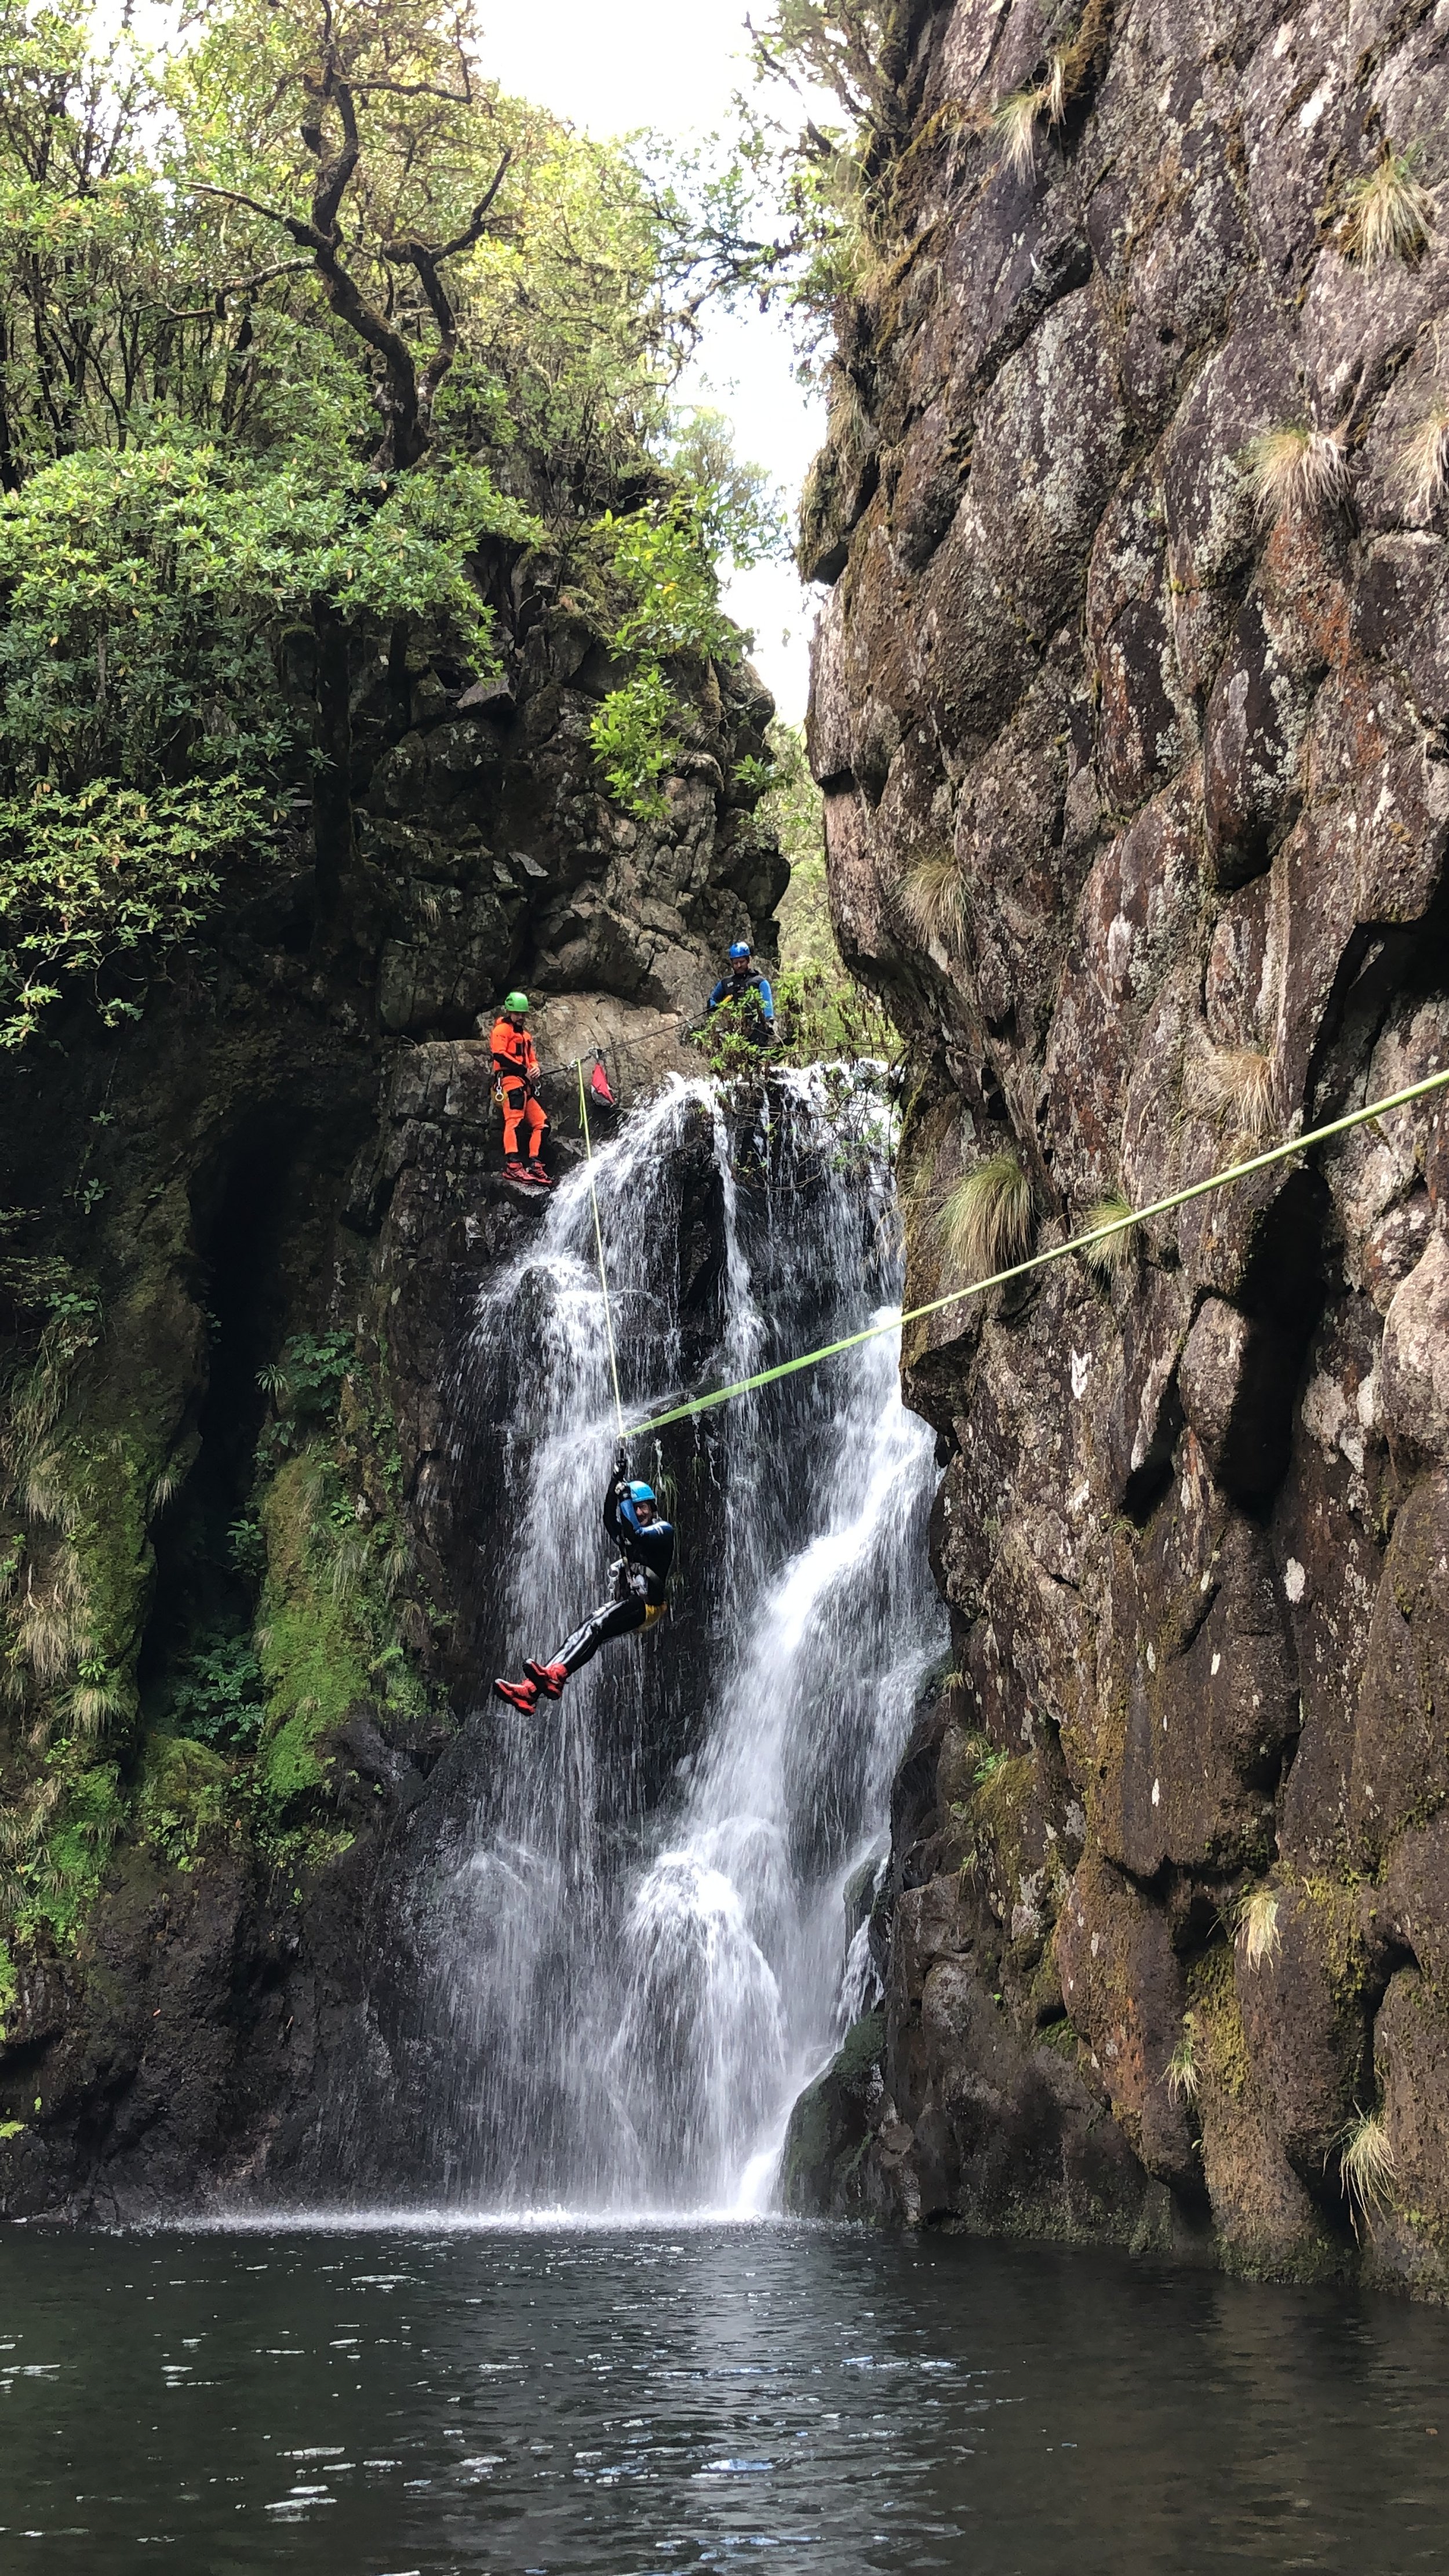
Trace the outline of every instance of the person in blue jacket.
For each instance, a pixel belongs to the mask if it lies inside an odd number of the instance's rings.
[[[620,1472],[626,1462],[621,1451],[617,1456],[603,1507],[604,1528],[621,1552],[611,1569],[614,1580],[613,1596],[594,1610],[566,1640],[548,1663],[527,1660],[520,1683],[498,1678],[493,1686],[497,1696],[527,1714],[535,1710],[540,1693],[557,1699],[570,1675],[592,1660],[603,1642],[654,1626],[667,1615],[669,1578],[675,1547],[674,1527],[660,1515],[655,1489],[643,1481],[625,1479]]]
[[[748,1015],[752,1033],[759,1043],[768,1043],[774,1028],[774,1007],[772,990],[766,975],[754,968],[749,943],[737,941],[728,949],[728,972],[717,982],[708,999],[707,1009],[711,1013],[724,1001],[750,1002],[753,1006]]]

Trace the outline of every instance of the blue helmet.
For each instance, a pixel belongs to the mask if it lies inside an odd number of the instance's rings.
[[[751,950],[749,944],[738,940],[730,946],[728,952],[729,959],[733,962],[748,959],[751,955]]]
[[[657,1499],[654,1489],[646,1482],[636,1480],[630,1482],[627,1489],[629,1497],[637,1504],[644,1502],[656,1505]]]

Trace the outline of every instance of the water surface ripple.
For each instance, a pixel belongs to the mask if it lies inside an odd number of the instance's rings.
[[[168,2564],[193,2576],[443,2576],[657,2576],[758,2565],[782,2576],[952,2569],[960,2576],[1125,2576],[1303,2569],[1392,2576],[1449,2563],[1449,2322],[1440,2312],[1321,2292],[1263,2289],[1093,2255],[781,2226],[534,2228],[68,2238],[16,2232],[0,2238],[0,2566],[44,2576],[126,2576]]]

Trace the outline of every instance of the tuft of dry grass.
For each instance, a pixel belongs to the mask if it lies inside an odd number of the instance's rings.
[[[1098,1275],[1109,1281],[1124,1275],[1135,1267],[1141,1246],[1141,1227],[1129,1202],[1122,1195],[1109,1195],[1087,1209],[1081,1231],[1089,1233],[1108,1226],[1114,1229],[1085,1250],[1082,1257]]]
[[[337,1544],[332,1555],[331,1588],[334,1599],[343,1600],[350,1596],[364,1578],[369,1560],[367,1540],[344,1537]]]
[[[1051,109],[1052,85],[1050,81],[1045,85],[1019,90],[1003,98],[993,111],[992,124],[1002,144],[1005,163],[1019,177],[1029,176],[1035,170],[1038,120]]]
[[[1263,523],[1272,523],[1292,509],[1319,515],[1342,505],[1348,496],[1350,477],[1343,442],[1334,435],[1297,424],[1268,430],[1252,442],[1247,451],[1247,471]]]
[[[1338,2140],[1340,2172],[1356,2234],[1372,2212],[1390,2206],[1397,2171],[1392,2147],[1381,2113],[1358,2113],[1347,2123]]]
[[[1163,2081],[1170,2100],[1178,2107],[1188,2107],[1196,2102],[1200,2091],[1201,2079],[1196,2050],[1196,2025],[1194,2015],[1189,2011],[1184,2017],[1181,2035],[1164,2072]]]
[[[946,1194],[936,1219],[936,1234],[948,1264],[973,1281],[990,1277],[1020,1261],[1029,1250],[1033,1231],[1034,1204],[1031,1182],[1015,1156],[1005,1153],[994,1156],[957,1181]]]
[[[1387,142],[1375,167],[1355,181],[1348,192],[1347,207],[1335,238],[1344,259],[1367,270],[1394,258],[1415,266],[1425,253],[1437,218],[1433,194],[1415,177],[1411,154],[1396,153]]]
[[[1281,1946],[1279,1923],[1280,1901],[1277,1892],[1265,1887],[1253,1887],[1242,1896],[1235,1911],[1234,1935],[1248,1966],[1256,1970],[1276,1956]]]
[[[1223,1126],[1231,1123],[1238,1141],[1251,1146],[1259,1144],[1271,1131],[1276,1117],[1272,1060],[1258,1050],[1215,1048],[1192,1065],[1188,1085],[1189,1106]]]
[[[1441,395],[1428,415],[1407,434],[1401,447],[1397,480],[1401,493],[1412,511],[1425,518],[1449,486],[1449,403]]]
[[[413,1571],[413,1556],[411,1547],[406,1537],[399,1537],[384,1552],[381,1559],[380,1580],[385,1597],[391,1599],[402,1585],[407,1582]]]
[[[0,1884],[4,1884],[13,1902],[22,1885],[11,1866],[36,1850],[61,1799],[65,1782],[59,1774],[51,1773],[42,1777],[21,1797],[0,1807]]]
[[[913,932],[925,942],[938,941],[949,947],[959,942],[966,922],[966,887],[962,861],[949,843],[927,851],[914,859],[903,873],[899,891],[900,910]]]
[[[73,1505],[65,1484],[63,1455],[59,1448],[37,1448],[30,1449],[18,1466],[15,1479],[15,1488],[26,1518],[39,1527],[65,1529],[73,1518]]]
[[[91,1742],[100,1736],[111,1718],[125,1713],[129,1705],[127,1693],[111,1681],[77,1683],[68,1695],[65,1706],[65,1717],[70,1732],[82,1741]]]
[[[70,1546],[61,1546],[46,1578],[37,1583],[33,1566],[13,1614],[11,1651],[16,1661],[26,1663],[42,1689],[69,1673],[84,1649],[90,1624],[89,1603],[79,1562]]]

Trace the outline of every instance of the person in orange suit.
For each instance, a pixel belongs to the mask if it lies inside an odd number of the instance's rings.
[[[530,1006],[527,996],[516,990],[507,995],[491,1031],[491,1053],[503,1118],[504,1175],[511,1180],[546,1187],[554,1186],[541,1158],[542,1141],[549,1123],[538,1092],[539,1065],[527,1022]],[[528,1129],[528,1156],[520,1156],[519,1129],[525,1122]]]

